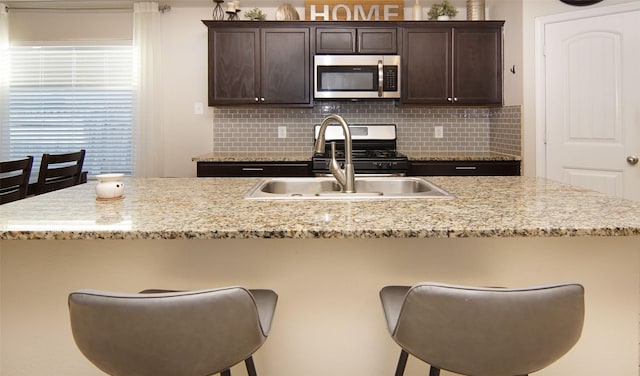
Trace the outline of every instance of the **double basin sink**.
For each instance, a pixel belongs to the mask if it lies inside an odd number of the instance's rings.
[[[280,200],[348,200],[394,199],[445,199],[454,198],[451,194],[434,184],[422,178],[410,177],[356,177],[355,184],[355,193],[343,193],[340,186],[333,177],[292,178],[271,178],[263,179],[250,189],[245,195],[245,199]]]

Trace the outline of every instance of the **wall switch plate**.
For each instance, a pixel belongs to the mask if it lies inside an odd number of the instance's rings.
[[[194,114],[197,115],[202,115],[204,111],[203,104],[202,102],[195,102],[194,105]]]
[[[434,129],[434,137],[437,138],[443,138],[443,126],[435,126]]]
[[[286,138],[287,136],[287,127],[285,126],[278,126],[278,138]]]

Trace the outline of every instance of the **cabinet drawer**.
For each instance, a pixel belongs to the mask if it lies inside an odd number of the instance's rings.
[[[247,162],[197,162],[197,177],[276,177],[299,176],[311,176],[311,162]]]
[[[520,161],[411,161],[410,166],[409,175],[416,176],[520,176]]]

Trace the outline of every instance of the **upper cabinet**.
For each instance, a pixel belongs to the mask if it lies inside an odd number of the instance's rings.
[[[490,21],[488,22],[457,22],[453,23],[437,22],[403,28],[402,43],[402,58],[403,70],[401,103],[406,104],[469,105],[502,105],[502,21]]]
[[[326,27],[316,27],[316,54],[397,54],[397,28],[379,27],[350,27],[346,28]]]
[[[252,104],[256,105],[313,106],[313,55],[338,54],[401,55],[401,105],[500,106],[503,101],[502,36],[503,21],[401,22],[315,22],[295,21],[263,22],[203,21],[209,28],[208,82],[210,106]]]
[[[205,21],[209,29],[209,63],[208,67],[209,105],[273,104],[278,105],[311,105],[311,64],[310,29],[306,27],[297,27],[293,28],[259,25],[249,22],[225,22]]]

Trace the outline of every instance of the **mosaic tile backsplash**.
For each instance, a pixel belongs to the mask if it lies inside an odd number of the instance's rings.
[[[313,124],[319,124],[326,115],[336,113],[342,115],[349,124],[368,123],[392,123],[397,125],[398,139],[398,150],[403,152],[474,153],[492,152],[521,156],[521,106],[513,106],[498,108],[476,108],[472,107],[456,108],[397,107],[393,102],[360,101],[359,102],[319,102],[312,108],[228,107],[214,108],[214,152],[269,152],[298,153],[311,152],[313,145]],[[434,138],[434,126],[443,126],[443,138]],[[278,126],[286,126],[287,138],[278,138]]]

